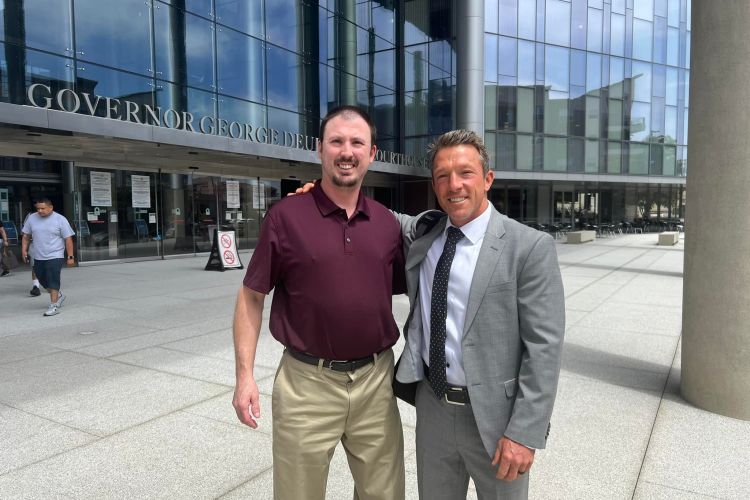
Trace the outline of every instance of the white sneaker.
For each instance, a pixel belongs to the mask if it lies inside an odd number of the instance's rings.
[[[43,315],[46,316],[53,316],[59,314],[59,310],[58,306],[54,303],[50,304],[47,310],[48,311],[45,311]]]
[[[54,304],[57,308],[61,308],[65,299],[66,299],[66,295],[60,292],[59,295],[58,299]]]

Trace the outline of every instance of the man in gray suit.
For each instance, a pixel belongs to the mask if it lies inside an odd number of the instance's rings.
[[[470,476],[474,481],[480,499],[523,499],[528,497],[528,472],[533,462],[535,450],[545,447],[559,374],[564,328],[564,294],[553,238],[499,214],[486,198],[493,180],[485,145],[473,131],[457,130],[443,134],[429,150],[433,189],[445,214],[425,235],[419,237],[419,217],[399,216],[408,250],[406,269],[411,310],[405,327],[406,345],[397,371],[397,380],[403,383],[419,382],[416,391],[418,488],[421,499],[465,499]]]

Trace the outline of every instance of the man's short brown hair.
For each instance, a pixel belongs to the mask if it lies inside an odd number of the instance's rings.
[[[462,129],[457,129],[443,134],[428,146],[427,153],[428,164],[433,170],[435,157],[441,149],[463,145],[472,146],[478,151],[481,160],[484,176],[490,171],[488,151],[481,137],[473,131]]]

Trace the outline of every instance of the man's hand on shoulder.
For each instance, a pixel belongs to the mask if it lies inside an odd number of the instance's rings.
[[[298,188],[293,192],[291,192],[286,195],[287,197],[302,194],[304,194],[312,190],[316,183],[312,182],[306,182],[302,187]]]
[[[518,474],[525,474],[531,468],[534,458],[535,450],[529,448],[506,437],[502,437],[498,442],[497,447],[492,462],[492,466],[498,466],[496,478],[510,482],[518,478]]]
[[[252,376],[238,378],[236,385],[232,404],[240,421],[246,425],[254,429],[258,428],[258,423],[255,419],[259,419],[261,415],[260,408],[259,391],[256,382]]]

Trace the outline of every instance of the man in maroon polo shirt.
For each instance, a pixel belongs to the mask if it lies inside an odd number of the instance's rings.
[[[399,414],[391,386],[393,375],[393,354],[391,348],[400,334],[391,312],[391,295],[402,287],[403,262],[401,230],[393,215],[383,206],[361,194],[360,187],[365,174],[375,155],[375,129],[368,115],[357,107],[343,106],[332,110],[321,123],[318,153],[322,164],[322,180],[308,194],[282,199],[268,213],[237,299],[233,328],[236,360],[236,385],[233,404],[240,421],[255,429],[260,412],[259,393],[253,374],[254,359],[261,326],[264,296],[274,289],[269,325],[272,335],[286,347],[273,387],[273,425],[274,495],[276,499],[324,499],[330,459],[339,440],[345,448],[355,484],[355,499],[404,499],[403,437]]]

